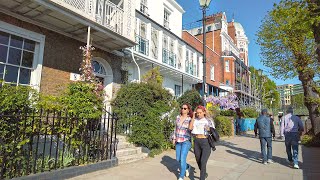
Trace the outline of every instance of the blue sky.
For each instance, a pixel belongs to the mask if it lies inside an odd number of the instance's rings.
[[[241,23],[245,30],[246,34],[249,39],[249,60],[250,66],[253,66],[258,69],[263,69],[265,74],[275,81],[277,85],[286,84],[296,84],[301,82],[297,78],[293,79],[283,80],[279,79],[275,79],[267,74],[267,68],[263,66],[260,62],[260,47],[256,43],[257,38],[255,35],[259,28],[263,19],[267,13],[269,11],[273,8],[273,4],[278,2],[281,0],[212,0],[206,15],[209,15],[219,12],[226,12],[227,17],[228,21],[231,21],[233,16],[234,16],[235,21]],[[198,0],[176,0],[183,8],[186,11],[183,16],[183,23],[186,27],[190,27],[191,23],[201,19],[202,17],[202,13],[200,9]]]

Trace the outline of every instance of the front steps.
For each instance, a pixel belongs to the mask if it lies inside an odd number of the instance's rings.
[[[116,157],[117,155],[119,165],[122,164],[124,164],[134,162],[145,158],[148,157],[148,153],[146,153],[142,152],[142,147],[137,147],[134,145],[128,142],[127,143],[126,136],[117,135],[117,139],[119,140],[117,147]]]

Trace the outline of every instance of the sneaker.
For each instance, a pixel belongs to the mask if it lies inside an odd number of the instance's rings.
[[[191,166],[189,164],[187,170],[186,168],[185,176],[188,177],[189,177],[190,172],[191,168]]]
[[[275,162],[273,160],[269,159],[268,159],[267,163],[273,164]]]
[[[262,163],[265,165],[267,165],[267,162],[265,161]]]
[[[182,180],[184,179],[180,177],[178,180]]]
[[[294,164],[294,166],[293,166],[295,169],[299,169],[299,165],[298,164]]]

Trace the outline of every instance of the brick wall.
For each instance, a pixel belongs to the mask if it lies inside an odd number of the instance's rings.
[[[211,85],[218,87],[219,87],[221,81],[222,83],[224,79],[223,76],[223,63],[221,60],[220,55],[213,51],[209,46],[211,43],[212,45],[213,37],[214,32],[208,32],[206,36],[207,41],[206,44],[208,43],[208,48],[207,46],[206,53],[206,82]],[[185,31],[182,34],[182,38],[187,42],[193,47],[202,53],[203,51],[203,44],[201,40],[200,42],[198,36],[196,37]],[[214,65],[215,69],[215,81],[211,80],[211,66]],[[210,40],[212,42],[209,44]],[[200,37],[202,38],[202,34]]]
[[[42,74],[40,88],[40,92],[47,94],[57,94],[61,92],[67,84],[71,82],[70,79],[70,72],[79,73],[80,65],[82,61],[82,51],[78,48],[87,44],[73,39],[44,28],[20,20],[2,13],[0,13],[0,20],[19,27],[41,34],[45,35],[45,42]],[[117,56],[102,50],[97,49],[93,52],[93,56],[100,57],[104,59],[108,62],[111,67],[113,71],[113,82],[117,83],[121,83],[121,58]]]

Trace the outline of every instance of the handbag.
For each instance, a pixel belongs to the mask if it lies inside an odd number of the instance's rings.
[[[212,151],[215,151],[216,150],[215,146],[215,142],[219,141],[219,135],[216,130],[212,127],[210,127],[210,131],[207,139],[208,139],[209,144],[212,149]]]
[[[213,140],[216,142],[218,142],[220,139],[220,137],[218,133],[215,128],[211,127],[210,126],[210,131],[209,135],[212,136]]]

